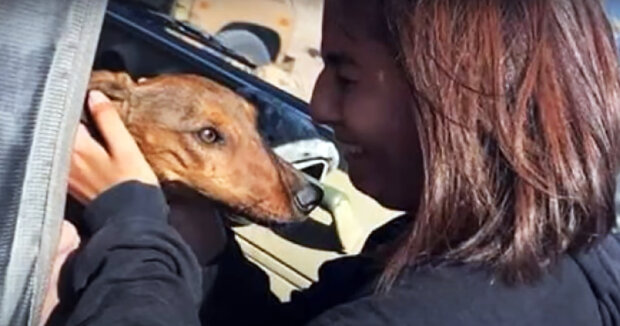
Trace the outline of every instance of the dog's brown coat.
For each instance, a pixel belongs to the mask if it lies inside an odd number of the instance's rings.
[[[88,88],[100,90],[111,98],[126,125],[160,180],[180,182],[208,197],[224,204],[258,222],[284,222],[301,219],[305,216],[294,204],[293,195],[308,183],[300,173],[273,153],[263,142],[257,130],[257,113],[255,107],[229,89],[206,78],[194,75],[164,75],[135,82],[124,72],[94,71]],[[220,140],[212,144],[206,143],[197,136],[199,131],[207,127],[215,129],[221,136]]]

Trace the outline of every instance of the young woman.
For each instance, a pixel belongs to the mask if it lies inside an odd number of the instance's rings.
[[[201,316],[203,325],[618,325],[620,321],[620,244],[618,236],[609,234],[614,224],[613,193],[620,152],[620,83],[616,50],[600,0],[479,0],[367,0],[359,2],[326,0],[322,51],[325,62],[311,105],[314,119],[332,126],[345,151],[353,184],[385,206],[409,212],[373,233],[361,255],[327,263],[320,272],[320,282],[308,290],[294,295],[290,303],[280,304],[270,296],[258,272],[241,259],[232,241],[228,252],[207,271],[217,269],[218,277],[205,279]],[[96,199],[85,219],[94,219],[99,227],[72,268],[92,271],[83,275],[72,314],[82,316],[80,321],[96,320],[106,324],[145,318],[154,325],[163,314],[190,323],[197,314],[191,291],[200,285],[191,276],[195,263],[180,239],[164,224],[165,209],[146,211],[148,198],[162,197],[156,187],[126,182],[130,179],[156,185],[148,165],[130,140],[112,109],[104,102],[93,107],[108,145],[108,152],[93,142],[85,132],[78,133],[70,181],[72,193],[86,202]],[[147,246],[163,243],[180,250],[163,252],[150,259],[141,259],[143,246],[123,246],[121,240],[98,235],[115,223],[153,215],[159,226],[158,236],[144,236]],[[118,255],[113,251],[97,251],[97,246],[121,246],[133,255],[126,263],[134,267],[123,288],[96,286],[115,278],[115,268],[103,262]],[[154,278],[143,264],[161,261]],[[159,310],[173,292],[181,302]],[[133,166],[113,159],[118,153],[132,158]],[[130,187],[137,196],[124,198],[119,195]],[[78,261],[84,255],[104,269]],[[127,232],[151,234],[137,226]],[[157,277],[167,278],[171,282],[157,282]]]

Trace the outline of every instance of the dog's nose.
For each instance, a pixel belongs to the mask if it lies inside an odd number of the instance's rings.
[[[320,187],[311,183],[306,183],[295,195],[295,204],[300,211],[304,214],[308,214],[309,213],[320,204],[323,196],[323,192]]]

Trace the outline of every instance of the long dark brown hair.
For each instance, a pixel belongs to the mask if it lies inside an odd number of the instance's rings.
[[[384,0],[387,18],[416,101],[415,116],[423,150],[425,181],[419,210],[412,217],[410,229],[387,265],[383,277],[383,284],[390,284],[406,265],[434,261],[478,263],[493,267],[503,279],[512,282],[531,282],[563,254],[586,247],[608,233],[614,224],[613,194],[619,158],[620,88],[616,50],[609,23],[599,0]]]

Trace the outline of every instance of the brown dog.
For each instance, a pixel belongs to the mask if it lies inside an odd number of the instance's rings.
[[[91,77],[89,89],[97,89],[109,96],[150,164],[161,181],[179,182],[224,205],[258,223],[280,223],[302,220],[321,201],[321,193],[300,173],[265,146],[257,130],[257,113],[255,107],[229,89],[203,77],[194,75],[164,75],[134,82],[128,74],[105,71],[94,71]]]

